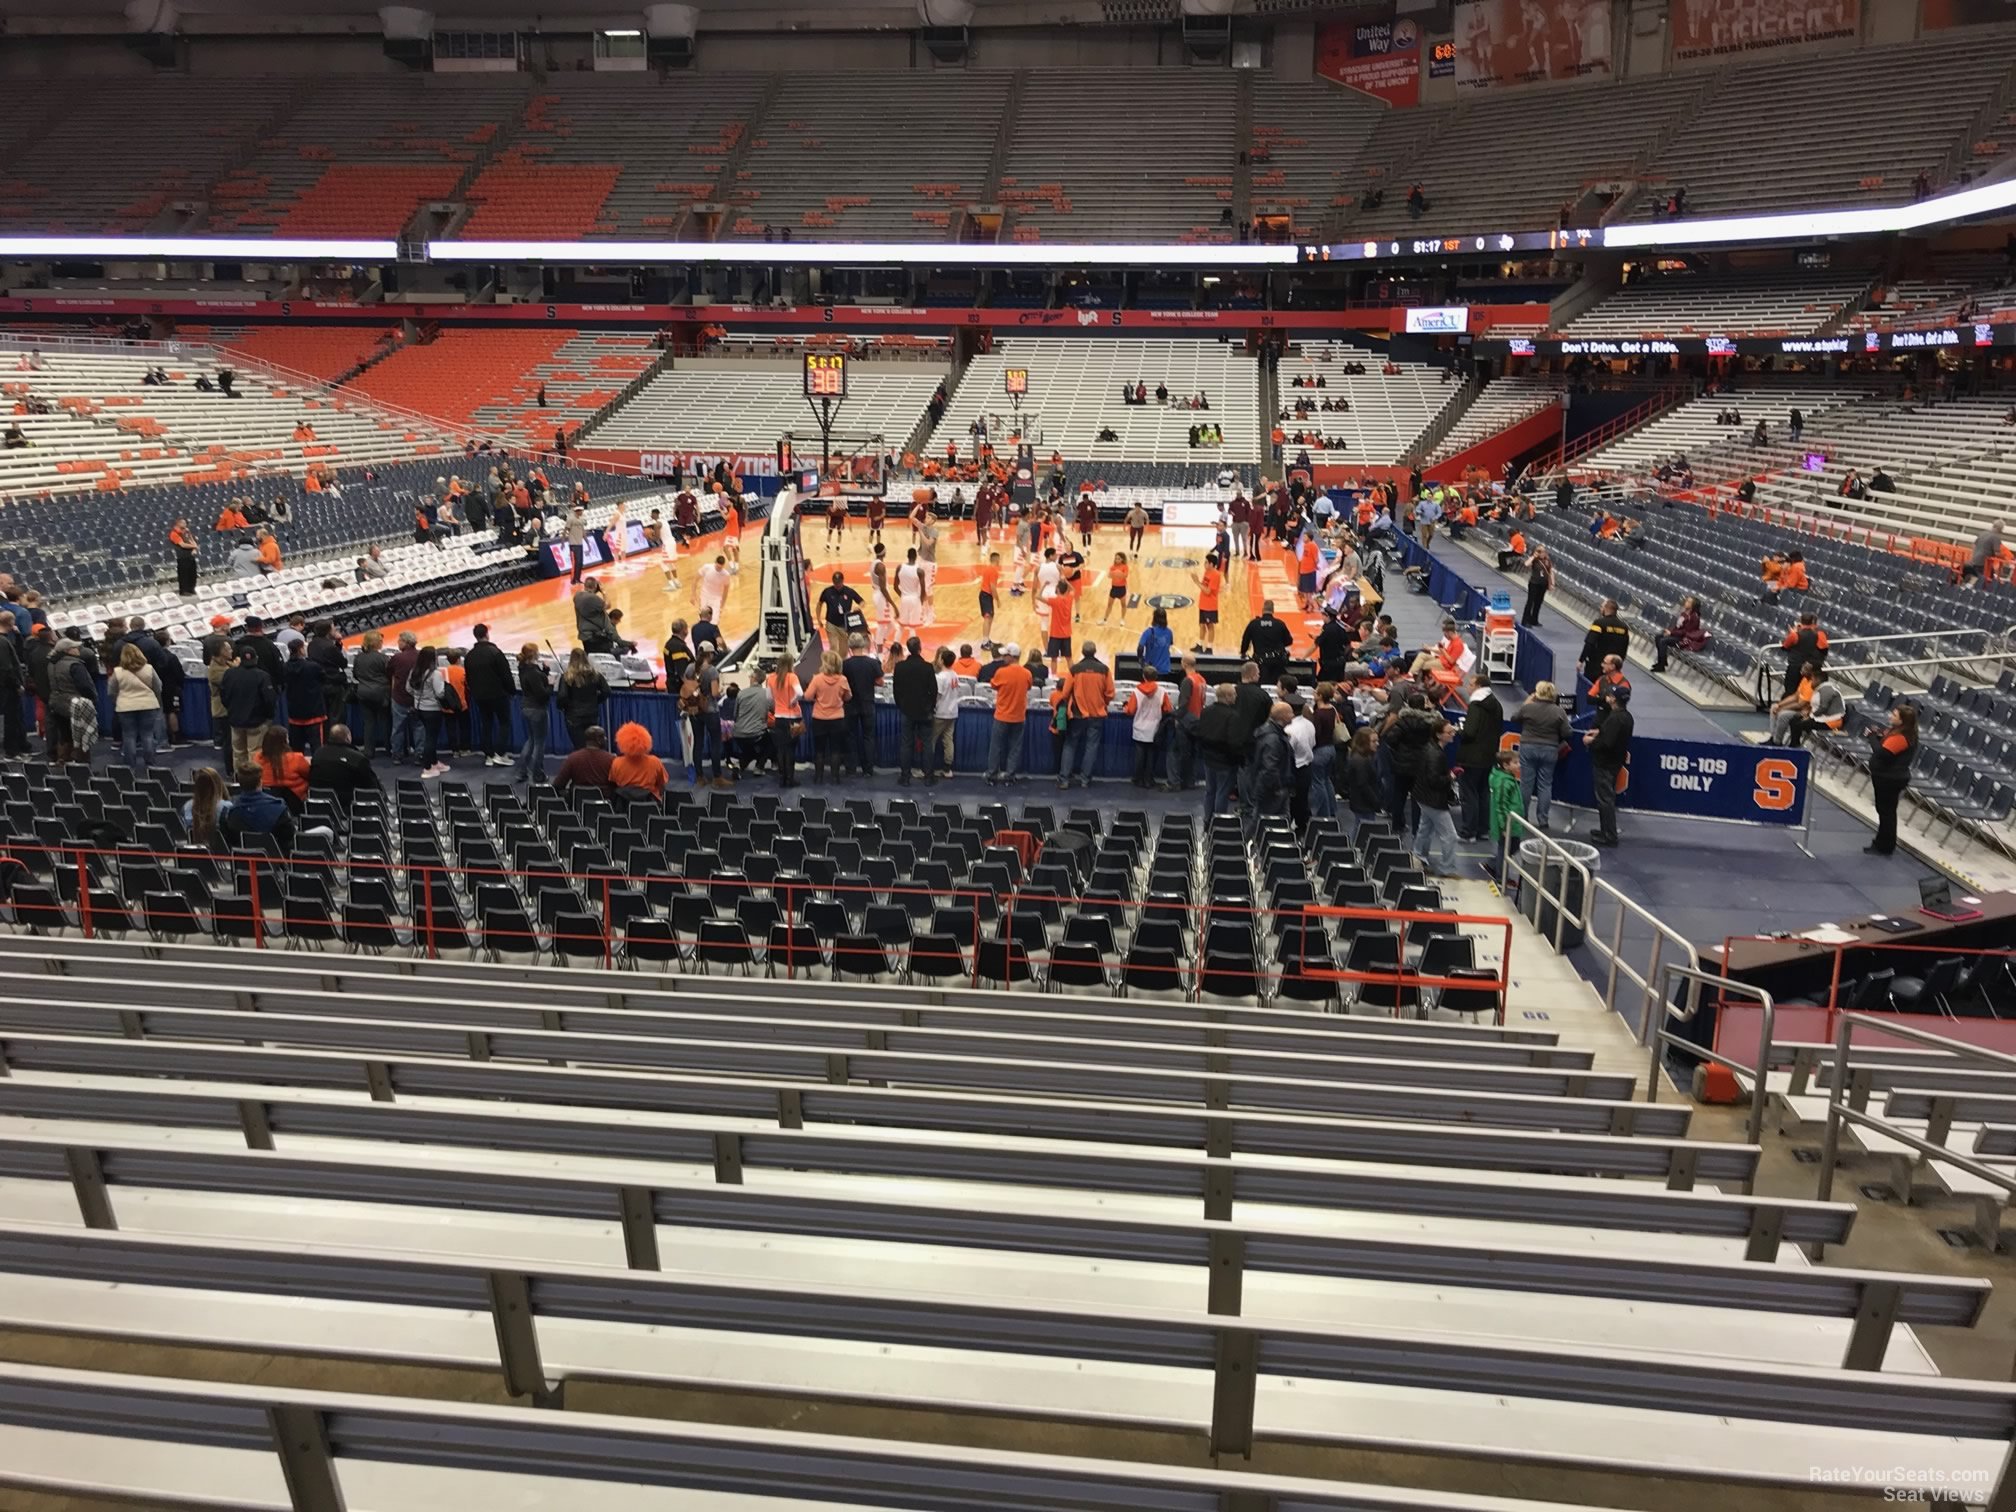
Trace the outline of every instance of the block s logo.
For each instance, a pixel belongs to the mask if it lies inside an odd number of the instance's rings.
[[[1770,757],[1759,760],[1756,767],[1753,803],[1758,809],[1769,812],[1782,812],[1790,810],[1796,802],[1798,771],[1797,764],[1786,758]]]
[[[549,321],[557,319],[557,305],[550,304],[545,307],[546,317]]]
[[[835,319],[834,309],[829,305],[822,310],[822,320],[826,323],[833,323]]]

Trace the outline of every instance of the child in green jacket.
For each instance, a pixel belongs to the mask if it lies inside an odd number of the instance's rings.
[[[1516,812],[1524,817],[1525,807],[1515,748],[1500,751],[1488,784],[1490,837],[1495,852],[1501,847],[1507,814]]]

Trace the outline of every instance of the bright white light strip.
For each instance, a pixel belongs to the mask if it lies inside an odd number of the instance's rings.
[[[642,35],[641,29],[605,29],[601,34],[606,37],[617,38],[636,38]]]
[[[1605,228],[1602,243],[1607,248],[1657,248],[1735,242],[1862,236],[1909,230],[2016,207],[2016,179],[1945,194],[1914,203],[1862,209],[1821,211],[1676,222],[1654,222]]]
[[[1174,266],[1244,267],[1293,265],[1299,260],[1296,246],[1038,243],[972,244],[811,242],[770,243],[730,242],[547,242],[441,241],[428,243],[428,257],[443,261],[579,263],[622,263],[712,262],[762,264],[779,262],[860,263],[935,266],[1048,266],[1065,265],[1169,267]]]
[[[258,238],[37,236],[0,236],[0,258],[78,257],[116,259],[248,259],[264,261],[391,261],[398,256],[398,243],[392,240],[309,240]]]

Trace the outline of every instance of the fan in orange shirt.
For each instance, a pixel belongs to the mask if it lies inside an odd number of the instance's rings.
[[[263,569],[270,573],[278,573],[282,568],[282,555],[276,539],[271,532],[262,532],[258,544],[258,559]]]
[[[1047,600],[1048,628],[1045,656],[1053,662],[1060,660],[1068,665],[1073,651],[1072,633],[1075,608],[1075,597],[1061,579],[1051,589]]]

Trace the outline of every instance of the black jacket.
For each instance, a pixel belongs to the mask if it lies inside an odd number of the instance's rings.
[[[1278,810],[1284,803],[1287,792],[1294,786],[1293,756],[1283,728],[1270,718],[1255,735],[1252,771],[1253,796],[1261,810]]]
[[[1602,769],[1615,769],[1627,765],[1630,741],[1634,730],[1634,722],[1629,708],[1620,706],[1611,710],[1598,727],[1588,749],[1592,765]]]
[[[907,720],[928,720],[934,717],[938,693],[935,670],[929,660],[919,655],[909,655],[895,667],[891,677],[893,697],[897,709]]]
[[[1202,752],[1206,766],[1224,770],[1243,765],[1250,730],[1243,725],[1236,705],[1212,702],[1206,706],[1199,717],[1192,737]]]
[[[584,683],[574,684],[562,679],[558,692],[564,724],[586,727],[599,719],[602,705],[608,695],[607,681],[598,673],[594,673]]]
[[[1240,682],[1231,710],[1234,715],[1234,743],[1242,757],[1260,726],[1268,720],[1274,700],[1259,683]]]
[[[255,665],[277,684],[282,673],[283,661],[278,648],[271,638],[263,632],[257,635],[249,634],[243,636],[239,642],[241,649],[249,647],[254,652]]]
[[[305,658],[290,658],[284,667],[281,685],[287,699],[287,712],[290,723],[303,723],[326,718],[328,713],[324,695],[324,685],[321,668]]]
[[[341,718],[349,701],[350,673],[340,640],[330,635],[312,638],[308,643],[306,656],[320,671],[324,686],[324,702],[332,717]]]
[[[1604,659],[1614,654],[1628,663],[1631,638],[1629,628],[1619,618],[1600,616],[1589,625],[1579,659],[1586,679],[1593,681],[1602,674]]]
[[[510,699],[513,689],[509,659],[501,649],[487,639],[475,643],[465,657],[464,665],[467,696],[473,705]]]
[[[233,728],[250,729],[270,721],[275,709],[275,686],[272,678],[255,662],[249,665],[242,662],[225,674],[220,683],[219,696],[224,705],[228,724]]]
[[[1390,723],[1382,740],[1390,768],[1397,778],[1411,789],[1414,780],[1427,764],[1433,748],[1436,716],[1425,710],[1406,708]]]
[[[13,637],[0,635],[0,689],[18,696],[23,689],[23,665]]]
[[[1487,692],[1485,697],[1474,699],[1466,704],[1464,720],[1457,749],[1459,764],[1469,770],[1487,770],[1494,765],[1504,725],[1503,708],[1496,694]]]
[[[1380,813],[1386,806],[1375,755],[1353,754],[1345,759],[1342,794],[1348,807],[1356,814],[1365,815]]]
[[[1447,810],[1453,806],[1455,799],[1454,783],[1447,764],[1439,751],[1427,756],[1414,780],[1411,792],[1417,804],[1424,809]]]
[[[381,785],[368,754],[354,745],[340,745],[324,742],[310,761],[308,780],[311,793],[328,793],[333,795],[344,809],[348,810],[356,793],[360,791],[380,791]]]
[[[536,711],[543,715],[550,707],[553,693],[552,682],[545,665],[535,660],[530,662],[521,661],[518,667],[520,705],[527,711]]]

